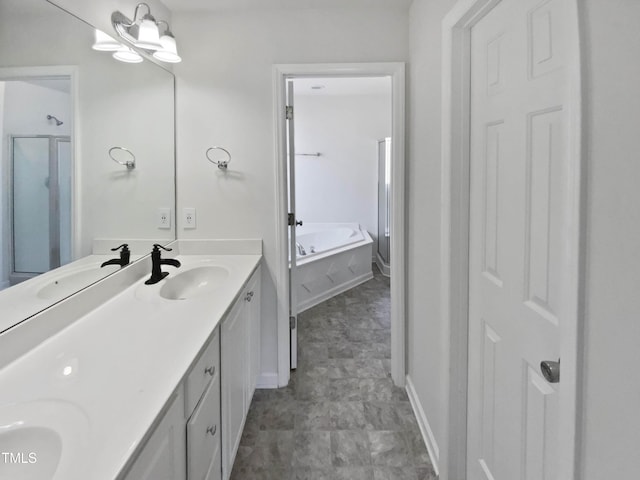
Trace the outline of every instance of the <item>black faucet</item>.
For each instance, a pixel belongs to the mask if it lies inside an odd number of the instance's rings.
[[[124,244],[110,250],[115,251],[120,250],[120,257],[116,259],[109,260],[102,263],[101,268],[110,265],[119,265],[121,268],[129,264],[130,260],[130,251],[127,244]]]
[[[164,247],[158,244],[154,244],[151,254],[152,264],[152,270],[150,278],[144,282],[145,284],[150,285],[157,283],[169,274],[168,272],[162,272],[161,265],[169,265],[180,268],[181,264],[177,259],[162,259],[160,248],[166,251],[170,251],[173,249]]]

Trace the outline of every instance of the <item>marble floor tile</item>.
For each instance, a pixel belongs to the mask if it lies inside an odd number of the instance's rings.
[[[361,430],[367,428],[367,423],[365,416],[364,406],[362,402],[330,402],[330,418],[332,430]]]
[[[290,480],[334,480],[334,470],[330,468],[293,468],[291,473]]]
[[[293,430],[294,424],[294,413],[296,410],[296,403],[292,401],[280,401],[270,402],[254,402],[248,412],[245,429],[254,430]]]
[[[412,467],[375,467],[373,470],[373,475],[372,480],[418,480],[417,474],[416,470]]]
[[[353,466],[369,466],[371,462],[370,448],[368,435],[363,431],[334,431],[330,432],[332,463],[334,467]]]
[[[348,402],[353,401],[359,401],[363,400],[360,385],[361,379],[357,378],[338,378],[329,380],[329,393],[328,400],[340,402],[344,401]]]
[[[374,475],[372,467],[338,467],[334,469],[334,475],[333,480],[372,480]]]
[[[405,429],[400,412],[401,404],[398,402],[389,403],[385,402],[363,402],[363,404],[365,419],[371,430],[400,431]]]
[[[373,431],[368,432],[371,448],[371,457],[373,466],[396,467],[402,467],[410,465],[412,457],[403,432],[389,431]]]
[[[411,464],[417,467],[430,467],[431,463],[428,452],[425,445],[420,432],[416,428],[403,432],[408,446],[412,455]]]
[[[240,445],[235,463],[241,466],[253,468],[271,467],[278,468],[288,468],[291,463],[294,447],[293,443],[294,439],[294,431],[282,431],[273,430],[269,431],[259,431],[252,446],[248,446]]]
[[[417,480],[437,480],[438,477],[431,463],[429,466],[416,468],[416,472]]]
[[[295,431],[293,439],[294,442],[292,460],[291,464],[292,468],[303,468],[322,469],[331,466],[331,453],[330,432],[326,431]]]
[[[390,378],[385,375],[384,378],[363,378],[359,379],[359,386],[361,399],[366,402],[391,402],[408,401],[408,397],[405,390],[396,386]]]
[[[329,402],[298,402],[296,409],[294,423],[294,430],[329,430],[331,424],[329,414]]]
[[[266,467],[259,467],[239,466],[234,464],[234,467],[229,480],[273,480],[288,479],[289,477],[290,469],[286,468],[280,468],[272,466]]]
[[[286,388],[255,391],[230,479],[237,480],[437,480],[405,390],[395,386],[391,379],[390,344],[389,279],[376,273],[373,279],[302,313],[298,317],[299,361],[297,370],[291,372],[290,384]]]
[[[325,343],[307,343],[303,349],[300,349],[298,356],[298,363],[307,363],[312,366],[314,364],[320,361],[324,361],[328,359],[330,354],[330,347]]]

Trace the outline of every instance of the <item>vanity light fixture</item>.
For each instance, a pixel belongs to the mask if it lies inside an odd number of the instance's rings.
[[[113,12],[111,19],[114,28],[120,37],[128,44],[140,49],[144,53],[164,62],[175,63],[180,62],[181,58],[178,56],[175,38],[171,32],[168,23],[162,20],[156,21],[151,12],[149,5],[145,3],[139,3],[136,7],[134,12],[133,21],[118,11]],[[160,37],[160,24],[166,25],[164,32]],[[147,13],[141,16],[139,10],[146,7]]]
[[[92,44],[92,49],[99,51],[115,51],[119,50],[122,46],[120,43],[102,31],[95,28],[95,41],[93,45]]]
[[[177,53],[177,47],[174,35],[170,30],[169,25],[166,21],[160,20],[157,25],[165,24],[166,28],[159,40],[162,48],[153,53],[153,57],[161,61],[171,63],[177,63],[181,62],[181,57]]]
[[[119,49],[113,53],[113,58],[120,61],[127,63],[141,63],[143,60],[142,56],[127,46],[121,45]]]

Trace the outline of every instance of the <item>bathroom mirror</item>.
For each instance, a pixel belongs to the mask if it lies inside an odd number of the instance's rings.
[[[100,268],[102,261],[119,255],[108,250],[125,242],[130,244],[132,261],[149,253],[151,243],[167,243],[175,239],[174,77],[172,73],[147,60],[135,64],[119,62],[108,52],[92,50],[95,28],[45,0],[0,0],[0,333],[60,300],[119,269],[118,264]]]

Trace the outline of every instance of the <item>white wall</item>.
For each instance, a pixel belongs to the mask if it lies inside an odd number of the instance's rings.
[[[640,230],[640,162],[638,156],[640,93],[638,82],[640,75],[640,2],[633,0],[583,0],[583,27],[587,111],[588,193],[587,225],[588,245],[585,325],[585,401],[583,414],[584,430],[584,480],[600,480],[606,478],[637,478],[640,465],[638,454],[640,450],[640,377],[637,368],[640,364]]]
[[[440,225],[441,221],[440,202],[440,187],[441,79],[441,20],[454,4],[456,0],[414,0],[410,12],[410,37],[411,53],[409,83],[408,201],[407,224],[409,228],[408,236],[407,327],[407,342],[408,372],[427,417],[435,439],[435,454],[443,449],[446,430],[446,397],[448,349],[448,329],[440,317]]]
[[[389,78],[388,95],[295,95],[295,123],[296,151],[300,153],[322,153],[321,157],[296,156],[296,216],[308,223],[359,223],[368,230],[374,240],[373,253],[377,252],[378,214],[378,140],[391,136],[391,84]]]
[[[640,99],[637,80],[640,76],[640,31],[637,24],[640,17],[640,3],[633,0],[587,0],[580,2],[586,85],[586,132],[588,160],[587,213],[587,270],[585,296],[584,383],[582,466],[582,480],[601,480],[607,478],[637,478],[640,465],[637,454],[640,449],[640,380],[635,368],[640,364],[640,256],[638,250],[640,243],[640,201],[638,148]],[[409,175],[409,249],[408,348],[409,372],[441,450],[446,439],[445,409],[445,385],[448,350],[448,330],[438,313],[440,232],[440,129],[441,21],[455,0],[414,0],[410,14],[411,45]]]
[[[396,10],[371,8],[366,10],[332,9],[247,10],[196,14],[173,14],[173,31],[178,39],[183,62],[175,67],[178,84],[177,106],[178,192],[178,212],[184,207],[197,207],[197,230],[178,230],[179,238],[263,238],[266,266],[263,270],[263,375],[277,374],[277,340],[275,283],[276,239],[275,147],[272,88],[272,64],[284,63],[406,61],[408,53],[407,13]],[[230,149],[233,159],[226,174],[204,159],[205,150],[214,144]]]

